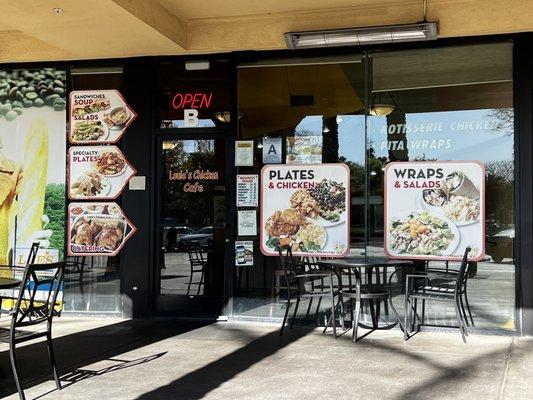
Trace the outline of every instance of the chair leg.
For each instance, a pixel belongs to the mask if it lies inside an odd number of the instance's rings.
[[[282,336],[284,328],[286,324],[291,304],[291,299],[289,294],[288,293],[286,308],[283,319],[282,324],[279,335]]]
[[[464,323],[468,326],[470,325],[469,322],[466,312],[465,306],[464,304],[462,295],[459,295],[458,298],[459,300],[461,313]]]
[[[413,302],[412,313],[413,313],[413,317],[411,323],[412,323],[411,330],[412,332],[413,330],[414,332],[417,321],[417,315],[418,317],[417,310],[417,306],[418,306],[417,302],[417,298],[415,298]]]
[[[293,329],[294,324],[296,317],[296,316],[300,301],[300,297],[297,297],[297,299],[295,307],[293,314],[293,316],[290,323],[290,329]]]
[[[191,266],[191,268],[190,277],[188,285],[187,294],[188,295],[190,295],[190,288],[192,283],[193,275],[193,270]]]
[[[462,318],[461,316],[459,302],[457,298],[456,298],[454,302],[456,319],[458,324],[461,335],[464,343],[466,343],[465,327],[463,325]]]
[[[25,396],[19,377],[17,367],[16,356],[15,351],[16,351],[15,347],[15,343],[11,342],[9,351],[10,355],[10,360],[13,374],[16,386],[19,396],[20,400],[25,400]]]
[[[333,294],[331,296],[332,305],[331,308],[332,315],[331,313],[331,319],[333,330],[334,337],[337,338],[336,324],[335,309],[336,307]]]
[[[55,355],[54,354],[51,332],[49,331],[46,337],[49,357],[53,372],[53,374],[57,389],[60,390],[62,389],[61,383],[60,381],[56,363]]]
[[[410,323],[409,318],[410,312],[409,297],[408,293],[405,294],[404,309],[404,340],[408,340],[409,334],[408,328]]]
[[[201,273],[200,282],[198,286],[198,294],[199,296],[200,289],[203,284],[204,286],[204,295],[205,293],[204,275],[204,269],[202,269]]]
[[[312,296],[309,300],[309,302],[306,313],[306,318],[310,317],[309,316],[309,315],[311,308],[313,300]]]
[[[354,313],[355,315],[352,320],[352,328],[353,326],[352,338],[353,342],[357,342],[357,335],[360,316],[361,306],[361,300],[359,299],[354,299],[355,301],[355,311]]]
[[[465,301],[466,305],[466,308],[468,312],[472,326],[475,326],[469,303],[466,289],[465,287],[464,296]]]

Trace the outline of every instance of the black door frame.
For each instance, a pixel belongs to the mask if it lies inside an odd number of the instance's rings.
[[[155,174],[153,198],[155,222],[154,227],[154,256],[152,274],[152,283],[150,292],[151,302],[151,315],[155,317],[162,316],[166,317],[191,319],[192,318],[212,319],[222,316],[229,316],[232,311],[232,299],[233,281],[232,266],[234,235],[233,216],[236,212],[234,186],[235,167],[233,161],[233,136],[229,133],[233,130],[228,126],[228,128],[182,128],[156,129],[155,142]],[[223,293],[220,299],[220,304],[216,304],[216,300],[198,297],[192,298],[185,296],[176,296],[169,302],[177,308],[198,307],[199,313],[192,315],[165,315],[158,311],[157,307],[158,289],[160,282],[161,251],[157,250],[162,248],[161,237],[159,233],[161,217],[161,200],[160,183],[163,178],[162,142],[168,140],[193,140],[196,139],[205,139],[224,140],[225,146],[225,183],[226,205],[225,247],[224,262]],[[213,313],[218,307],[217,316]]]

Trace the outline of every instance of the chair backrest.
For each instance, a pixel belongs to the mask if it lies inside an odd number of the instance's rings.
[[[472,248],[468,246],[465,250],[462,258],[458,276],[456,283],[455,291],[456,295],[466,284],[468,277],[468,255]]]
[[[205,262],[206,261],[206,257],[204,257],[204,252],[199,242],[197,241],[192,241],[192,240],[187,242],[187,250],[190,262],[193,265],[197,265]]]
[[[27,264],[24,272],[12,317],[12,330],[19,327],[35,325],[46,321],[51,322],[56,304],[58,295],[62,287],[64,275],[65,262],[57,262],[48,264]]]
[[[279,244],[276,248],[278,252],[279,256],[280,263],[285,275],[289,277],[297,275],[303,272],[302,269],[302,263],[295,259],[292,253],[292,249],[290,245],[279,246]]]

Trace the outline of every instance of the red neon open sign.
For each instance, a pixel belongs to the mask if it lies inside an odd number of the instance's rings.
[[[212,92],[206,93],[200,93],[176,93],[172,100],[172,107],[177,110],[180,109],[193,109],[210,108],[211,106],[213,94]]]

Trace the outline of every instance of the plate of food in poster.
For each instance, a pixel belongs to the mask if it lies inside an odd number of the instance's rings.
[[[72,91],[70,95],[70,124],[69,141],[73,144],[83,144],[114,143],[118,141],[126,129],[136,117],[136,113],[132,110],[118,91],[114,90],[90,90],[88,91]]]
[[[101,255],[114,256],[119,252],[126,242],[136,232],[136,227],[131,223],[123,213],[120,207],[115,203],[70,203],[68,210],[68,234],[67,236],[68,254],[72,256],[91,255]]]
[[[128,162],[120,150],[115,146],[76,146],[69,149],[69,198],[73,200],[84,199],[114,199],[119,196],[131,177],[135,175],[136,171]]]
[[[396,258],[423,259],[442,259],[447,260],[460,259],[466,247],[471,247],[469,259],[480,260],[484,254],[485,230],[485,174],[483,164],[476,161],[436,161],[434,162],[405,162],[391,163],[387,165],[385,175],[386,194],[385,199],[385,250],[388,256]]]
[[[301,165],[268,165],[263,168],[261,174],[262,193],[261,210],[261,251],[266,255],[277,255],[277,246],[290,245],[294,255],[303,255],[341,257],[349,252],[349,168],[344,164],[303,164]]]

